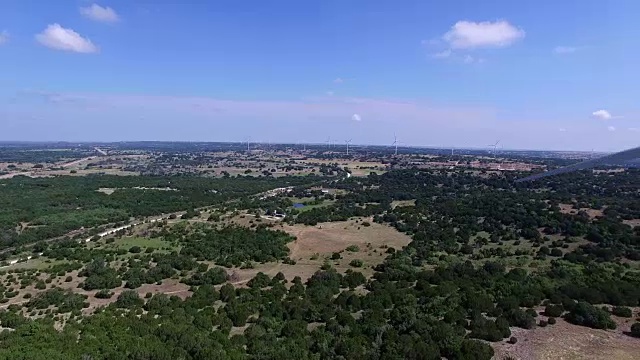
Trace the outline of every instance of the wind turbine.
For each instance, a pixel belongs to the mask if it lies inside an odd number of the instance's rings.
[[[346,145],[346,149],[347,151],[346,153],[348,157],[349,154],[349,144],[351,143],[352,139],[348,139],[350,140],[345,140]]]
[[[332,137],[328,136],[326,141],[325,142],[327,145],[327,147],[331,147],[331,138]]]
[[[495,144],[491,144],[487,146],[489,147],[493,147],[493,155],[495,158],[496,154],[496,150],[497,146],[500,142],[500,140],[497,140]]]
[[[247,137],[246,141],[247,143],[247,152],[250,152],[250,137]]]
[[[394,132],[394,141],[392,145],[392,146],[396,146],[395,147],[394,155],[397,155],[398,151],[398,142],[396,134]]]

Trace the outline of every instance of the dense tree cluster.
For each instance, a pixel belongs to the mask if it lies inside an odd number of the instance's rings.
[[[289,251],[285,244],[295,239],[290,235],[280,230],[274,231],[261,226],[254,230],[238,226],[231,226],[220,228],[209,225],[203,225],[188,229],[184,226],[177,226],[158,234],[168,241],[178,241],[182,246],[180,254],[200,260],[209,260],[226,267],[239,266],[246,262],[271,262],[287,258]]]
[[[312,183],[319,180],[302,177],[260,178],[217,179],[194,177],[91,176],[75,177],[60,176],[51,178],[37,178],[17,177],[1,181],[0,203],[4,204],[0,211],[0,249],[20,244],[33,243],[37,241],[63,235],[72,230],[128,220],[132,217],[155,215],[216,204],[279,187]],[[116,189],[110,195],[97,191],[102,188]],[[153,188],[171,188],[177,191],[158,191]],[[19,224],[28,224],[25,229],[16,230]]]

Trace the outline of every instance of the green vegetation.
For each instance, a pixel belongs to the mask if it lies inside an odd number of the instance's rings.
[[[349,252],[359,252],[360,250],[360,248],[356,245],[352,245],[348,246],[345,250]]]
[[[0,297],[3,301],[20,294],[20,285],[47,288],[24,300],[29,313],[22,313],[19,304],[0,310],[1,327],[15,329],[1,334],[0,359],[246,359],[490,359],[494,354],[489,342],[518,342],[509,329],[553,326],[560,315],[572,324],[600,329],[615,329],[611,316],[631,316],[629,307],[640,306],[640,229],[628,226],[622,221],[640,218],[640,172],[633,170],[613,176],[584,173],[568,174],[536,183],[513,184],[511,174],[478,176],[462,171],[399,169],[379,175],[341,180],[331,184],[341,195],[323,194],[298,185],[290,193],[271,197],[247,196],[276,183],[270,180],[237,178],[215,180],[192,177],[141,177],[133,181],[98,177],[65,183],[67,178],[11,180],[9,198],[21,195],[18,184],[47,193],[69,209],[55,209],[52,198],[43,202],[43,210],[26,211],[29,223],[47,216],[64,216],[84,200],[72,200],[57,191],[65,188],[77,197],[95,187],[127,188],[134,183],[166,188],[168,178],[178,191],[159,194],[174,199],[182,210],[191,209],[187,220],[153,224],[131,236],[115,234],[112,244],[80,242],[70,239],[46,243],[33,242],[33,250],[61,262],[38,274],[29,269],[6,274]],[[220,218],[236,210],[250,210],[252,214],[286,209],[288,197],[310,196],[316,201],[333,201],[329,205],[294,214],[284,221],[306,224],[368,216],[411,236],[413,241],[402,249],[375,249],[388,256],[368,280],[357,268],[365,264],[353,254],[336,252],[305,282],[298,276],[288,283],[284,273],[294,270],[286,244],[294,237],[263,224],[250,229],[226,224]],[[91,190],[99,201],[84,203],[78,214],[93,208],[105,220],[111,210],[127,217],[174,208],[152,192],[140,191],[119,205],[106,205],[120,190],[108,195]],[[235,270],[219,267],[249,267],[257,263],[278,262],[283,272],[272,277],[260,271],[242,287],[233,287]],[[95,299],[57,288],[48,280],[67,277],[71,270],[80,270],[77,277],[83,290],[96,290]],[[218,204],[234,198],[209,221],[194,220],[200,203]],[[567,213],[560,204],[570,204],[577,209],[602,209],[602,216],[595,217],[583,210]],[[339,274],[332,266],[340,263],[343,254],[354,268]],[[8,229],[16,229],[15,221],[6,209],[1,214]],[[415,206],[390,206],[395,201],[415,200]],[[94,310],[88,303],[97,299],[110,304]],[[143,299],[138,293],[143,284],[149,284],[149,293]],[[630,335],[640,336],[640,324],[632,325]],[[548,319],[535,320],[541,305]],[[174,295],[188,287],[190,296],[183,298]],[[163,289],[170,284],[182,286],[175,292]],[[21,243],[19,235],[4,245]],[[234,197],[219,194],[236,189]],[[361,249],[351,246],[345,251],[357,253]],[[212,183],[220,193],[211,195]],[[25,207],[14,210],[18,214],[25,213]],[[11,198],[9,208],[18,201]]]
[[[182,247],[179,253],[201,261],[206,260],[213,261],[220,265],[228,267],[239,266],[248,261],[263,262],[270,262],[287,259],[288,253],[287,243],[296,239],[282,231],[274,231],[261,226],[254,230],[236,226],[229,226],[220,229],[207,224],[200,224],[192,229],[187,229],[184,224],[175,226],[168,230],[164,230],[158,234],[166,241],[180,243]]]
[[[611,311],[613,315],[621,317],[630,318],[633,316],[632,311],[630,308],[622,306],[614,306]]]
[[[566,320],[574,324],[586,326],[598,329],[615,329],[616,325],[610,317],[609,313],[602,309],[597,308],[592,305],[585,302],[578,302],[573,308],[565,317]]]
[[[358,268],[362,267],[364,264],[362,260],[358,259],[353,259],[349,264],[350,266]]]
[[[132,217],[156,215],[217,204],[282,186],[306,184],[319,179],[314,177],[301,177],[261,178],[245,177],[230,179],[218,179],[178,176],[172,177],[106,176],[35,178],[18,177],[1,181],[0,203],[4,204],[0,211],[0,249],[64,235],[68,232],[83,227],[93,227],[104,224],[126,221]],[[135,188],[172,188],[178,191],[142,191]],[[109,195],[96,191],[101,188],[112,188],[118,190]],[[16,232],[16,227],[21,223],[28,223],[26,229]]]

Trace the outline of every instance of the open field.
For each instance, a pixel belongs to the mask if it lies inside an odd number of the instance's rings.
[[[559,204],[560,210],[562,213],[569,214],[574,214],[574,215],[581,211],[582,211],[586,212],[589,217],[593,219],[594,218],[603,216],[603,210],[597,209],[585,208],[575,209],[573,205],[571,204]]]
[[[518,328],[511,328],[512,335],[518,339],[517,344],[510,344],[505,341],[493,344],[496,354],[495,359],[502,359],[509,356],[519,360],[545,360],[549,359],[578,360],[584,359],[589,360],[609,359],[614,360],[636,360],[640,354],[640,341],[625,334],[629,329],[633,319],[614,318],[619,327],[615,330],[600,330],[575,325],[568,323],[559,317],[556,324],[527,330]]]
[[[368,276],[373,274],[372,267],[382,262],[387,255],[385,251],[389,246],[398,250],[407,245],[410,241],[409,237],[388,226],[374,223],[367,227],[352,220],[342,222],[322,223],[315,226],[296,225],[292,226],[286,225],[282,226],[283,230],[295,236],[296,240],[288,244],[290,251],[290,258],[296,261],[296,265],[276,264],[257,264],[254,269],[233,269],[236,284],[241,284],[249,280],[258,272],[263,272],[271,276],[281,271],[289,281],[299,275],[304,281],[316,272],[326,262],[332,264],[340,273],[350,269],[359,271]],[[359,259],[365,264],[360,268],[355,268],[349,265],[350,260]],[[331,255],[335,252],[341,252],[342,259],[337,260],[330,260]],[[351,245],[357,245],[360,251],[354,252],[344,251]]]
[[[411,206],[415,206],[415,204],[416,200],[396,200],[391,203],[391,207],[395,209],[396,207]]]
[[[179,247],[175,247],[168,242],[160,238],[148,238],[135,236],[133,237],[127,237],[117,238],[111,243],[107,243],[104,239],[100,241],[100,245],[98,247],[105,249],[121,249],[128,250],[132,247],[137,246],[144,250],[146,248],[151,248],[155,250],[166,249],[179,250]]]

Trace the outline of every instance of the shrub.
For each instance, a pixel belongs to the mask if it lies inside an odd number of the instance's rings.
[[[547,321],[549,325],[553,325],[556,324],[557,321],[555,317],[549,317]]]
[[[610,317],[610,315],[606,310],[599,309],[588,303],[584,302],[578,302],[575,306],[564,318],[571,323],[598,329],[615,329],[616,325]]]
[[[116,302],[116,306],[120,308],[132,308],[142,306],[144,302],[139,296],[137,292],[133,290],[124,290],[118,297]]]
[[[363,266],[363,261],[359,259],[354,259],[348,264],[353,267],[358,267],[358,268]]]
[[[631,327],[630,332],[631,336],[637,337],[640,338],[640,322],[635,322]]]
[[[135,254],[136,254],[141,252],[141,248],[138,246],[131,246],[133,247],[129,248],[129,252]]]
[[[556,257],[561,257],[563,254],[561,250],[557,248],[552,248],[554,249],[551,249],[550,255]]]
[[[107,299],[112,297],[113,295],[114,294],[110,291],[106,289],[102,289],[95,294],[95,297],[101,299]]]
[[[527,314],[533,318],[537,317],[537,315],[538,315],[534,309],[530,309],[530,308],[526,310],[526,314]]]
[[[341,257],[340,253],[336,252],[334,252],[331,257],[332,260],[337,260],[341,259]]]
[[[516,337],[512,337],[507,341],[511,344],[516,344],[518,340],[517,339]]]
[[[628,318],[631,318],[633,314],[630,308],[622,306],[617,306],[612,308],[611,313],[616,316]]]
[[[65,278],[65,282],[71,282],[73,280],[72,276],[68,276]]]
[[[564,311],[563,307],[560,305],[547,305],[544,311],[544,315],[551,317],[557,317],[562,316],[562,315]]]
[[[535,324],[535,319],[530,315],[526,313],[520,309],[511,309],[505,314],[505,318],[509,321],[510,326],[515,326],[526,329],[531,329]]]
[[[539,324],[537,324],[541,327],[546,327],[548,324],[548,322],[544,320],[540,320]]]
[[[360,250],[358,246],[356,245],[351,245],[346,248],[346,251],[353,252],[359,252]]]

